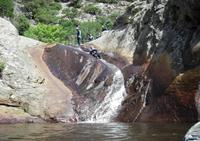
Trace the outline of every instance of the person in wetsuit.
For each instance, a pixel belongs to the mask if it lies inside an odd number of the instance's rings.
[[[96,58],[99,59],[101,59],[101,56],[97,49],[91,47],[90,50],[90,55],[91,55]]]

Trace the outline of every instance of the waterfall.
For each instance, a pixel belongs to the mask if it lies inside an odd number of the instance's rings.
[[[87,121],[90,122],[108,122],[110,121],[117,116],[117,114],[122,102],[124,99],[126,95],[126,90],[125,90],[123,74],[122,74],[121,70],[117,70],[114,74],[113,78],[113,82],[111,86],[108,88],[108,92],[104,99],[104,100],[97,108],[91,116],[91,118]]]
[[[147,82],[147,86],[145,86],[143,81],[140,82],[143,84],[140,88],[139,91],[140,92],[142,92],[141,94],[141,100],[142,104],[140,109],[135,118],[134,121],[136,121],[141,114],[144,109],[146,105],[147,95],[150,87],[151,81],[149,81]],[[143,93],[142,90],[143,88],[144,90],[144,91]]]

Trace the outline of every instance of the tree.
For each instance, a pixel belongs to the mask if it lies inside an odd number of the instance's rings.
[[[7,17],[13,17],[13,12],[14,8],[12,7],[14,7],[13,2],[13,0],[0,0],[0,16],[2,17],[6,16]]]

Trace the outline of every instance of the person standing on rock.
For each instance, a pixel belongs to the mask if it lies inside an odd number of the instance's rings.
[[[80,27],[79,29],[79,26],[76,27],[77,41],[77,42],[80,47],[82,38]]]

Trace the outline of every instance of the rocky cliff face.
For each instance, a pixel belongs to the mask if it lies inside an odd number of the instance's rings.
[[[174,1],[172,0],[137,0],[128,9],[126,13],[117,20],[115,30],[105,33],[105,35],[92,43],[96,45],[100,45],[103,49],[110,46],[114,48],[123,48],[130,51],[133,55],[133,65],[128,67],[124,68],[124,72],[127,77],[126,85],[131,98],[124,102],[124,111],[120,117],[122,120],[127,119],[124,121],[133,121],[137,115],[133,114],[135,110],[140,114],[137,120],[148,120],[158,121],[162,120],[173,121],[197,121],[197,111],[195,105],[195,96],[197,92],[200,79],[199,71],[200,57],[199,45],[200,23],[198,15],[200,11],[200,6],[198,0],[191,1],[187,0]],[[140,88],[143,83],[139,84],[141,77],[146,79],[151,82],[151,87],[145,88],[149,92],[145,96],[145,101],[143,98],[145,93],[138,93],[135,87]],[[142,103],[139,109],[131,108],[131,104],[137,106],[137,102]],[[142,108],[145,103],[145,109]],[[141,108],[143,112],[140,113]]]
[[[25,48],[31,46],[40,45],[41,43],[33,40],[24,38],[19,36],[18,35],[16,28],[7,21],[3,19],[0,19],[0,47],[1,57],[7,66],[3,72],[2,78],[0,81],[0,106],[2,110],[0,112],[0,122],[7,122],[7,118],[16,121],[28,121],[35,120],[38,115],[42,115],[42,112],[40,108],[42,98],[45,93],[45,89],[41,87],[40,83],[43,79],[36,70],[33,62],[27,54]]]

